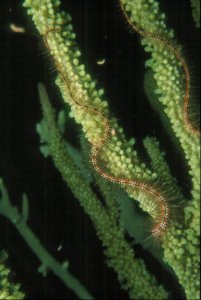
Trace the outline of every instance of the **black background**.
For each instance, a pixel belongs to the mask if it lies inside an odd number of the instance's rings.
[[[39,151],[39,140],[34,127],[41,117],[41,113],[37,91],[37,82],[41,81],[45,83],[54,106],[58,108],[63,106],[57,89],[54,84],[55,72],[53,66],[47,57],[46,51],[40,38],[26,14],[25,9],[21,7],[21,1],[1,1],[2,6],[0,12],[1,21],[0,72],[0,174],[4,179],[13,203],[20,206],[22,193],[26,192],[30,201],[30,212],[29,225],[38,236],[49,252],[60,260],[69,260],[72,273],[84,284],[97,299],[127,299],[127,293],[120,289],[116,274],[106,266],[101,244],[90,221],[63,182],[58,172],[54,167],[50,159],[44,159]],[[160,139],[162,148],[166,150],[169,163],[182,188],[186,192],[189,188],[190,183],[186,177],[187,170],[181,154],[174,148],[169,138],[165,133],[157,115],[151,108],[143,92],[144,62],[147,56],[140,45],[139,39],[135,34],[131,34],[122,14],[116,0],[68,0],[63,7],[70,12],[73,17],[74,27],[87,69],[99,82],[100,87],[104,87],[113,113],[117,116],[128,137],[135,136],[140,150],[142,146],[140,140],[147,135],[155,135]],[[12,277],[21,284],[28,298],[65,299],[77,299],[51,272],[45,279],[38,273],[39,261],[24,242],[9,221],[1,216],[0,221],[0,249],[6,248],[10,255],[8,265],[13,268]],[[162,0],[161,5],[163,10],[167,12],[169,25],[176,29],[178,39],[182,43],[192,70],[195,89],[197,87],[198,79],[199,51],[199,31],[195,29],[191,14],[190,1],[186,0]],[[147,255],[143,251],[146,262],[161,282],[165,283],[169,288],[173,283]],[[73,121],[69,121],[69,131],[67,135],[72,144],[77,145],[80,131],[75,128]],[[8,26],[11,22],[25,27],[27,33],[23,34],[12,33]],[[178,286],[173,286],[172,299],[184,298]],[[97,65],[97,60],[106,58],[106,63],[102,66]],[[62,243],[62,251],[57,251],[58,246]],[[140,248],[136,252],[142,252]]]

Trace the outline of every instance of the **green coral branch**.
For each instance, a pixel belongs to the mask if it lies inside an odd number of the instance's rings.
[[[71,95],[85,105],[97,109],[107,115],[108,113],[108,105],[104,98],[104,91],[96,89],[96,84],[92,79],[90,75],[86,73],[85,66],[79,63],[79,58],[81,54],[76,43],[70,16],[64,12],[59,12],[59,1],[49,1],[49,5],[45,1],[41,7],[41,2],[28,0],[24,2],[24,6],[28,7],[28,14],[33,15],[33,20],[38,30],[43,37],[52,55],[56,65],[59,69],[59,75],[56,82],[62,93],[64,101],[70,104],[71,110],[70,115],[75,118],[76,122],[82,125],[83,131],[89,142],[95,144],[102,138],[104,127],[101,120],[96,114],[92,114],[83,109],[80,109],[72,99]],[[135,142],[134,138],[127,142],[122,128],[118,125],[117,120],[114,118],[110,120],[113,133],[109,142],[105,144],[100,158],[105,162],[112,175],[117,177],[134,178],[147,182],[152,182],[155,178],[155,174],[153,174],[139,158],[138,152],[132,149]],[[124,186],[128,193],[132,198],[138,200],[142,209],[154,217],[153,205],[153,201],[152,197],[143,191]]]
[[[81,299],[93,299],[93,298],[84,286],[72,275],[68,269],[68,262],[59,263],[55,258],[51,256],[43,246],[40,241],[29,227],[27,223],[28,213],[28,199],[24,194],[23,198],[22,213],[20,213],[18,209],[11,204],[7,190],[4,184],[2,179],[0,179],[0,191],[2,195],[0,199],[0,214],[4,215],[8,219],[13,223],[18,231],[29,246],[41,262],[41,265],[38,270],[44,276],[46,276],[48,270],[52,270],[55,275],[59,277],[64,284],[70,289]],[[3,288],[2,295],[6,296],[6,288],[7,290],[6,279],[2,282],[0,279],[0,288],[2,283]],[[2,269],[2,276],[6,271],[7,273],[6,269]],[[18,287],[13,286],[15,292],[17,292]],[[13,298],[4,298],[7,299],[13,299]],[[1,291],[0,293],[0,300],[1,298]],[[14,292],[13,297],[14,297],[15,293]],[[19,298],[14,298],[15,300]],[[19,294],[19,296],[23,294]],[[8,291],[9,294],[9,288]]]
[[[174,227],[170,229],[169,233],[163,246],[164,250],[164,259],[173,269],[178,277],[179,281],[184,288],[188,299],[199,299],[199,240],[200,230],[199,226],[200,196],[200,142],[198,138],[190,134],[185,130],[183,120],[183,104],[182,100],[184,96],[183,90],[184,88],[180,79],[182,76],[180,65],[176,56],[161,43],[157,43],[156,40],[147,37],[142,39],[142,44],[147,52],[151,53],[151,59],[145,64],[152,69],[157,86],[155,92],[158,96],[158,100],[163,104],[165,112],[170,121],[174,135],[179,141],[184,153],[187,162],[189,166],[189,174],[192,179],[192,199],[180,207],[183,208],[184,205],[184,220],[181,224],[175,223]],[[169,40],[179,49],[181,49],[177,42],[173,40],[174,34],[172,30],[168,30],[165,22],[166,16],[159,11],[159,2],[150,0],[146,3],[142,0],[122,0],[126,10],[130,15],[130,20],[146,32],[150,32],[156,35],[159,35]]]
[[[146,66],[150,67],[153,71],[157,86],[155,92],[158,96],[158,100],[163,104],[164,110],[170,121],[174,134],[180,142],[190,169],[189,174],[192,175],[193,189],[199,188],[199,170],[197,167],[199,163],[199,138],[189,134],[184,128],[183,113],[184,84],[181,84],[182,72],[180,64],[175,54],[164,45],[151,38],[147,37],[142,39],[141,42],[146,52],[151,53],[151,58],[146,62]],[[131,20],[146,32],[150,32],[157,35],[164,37],[169,41],[170,40],[179,50],[181,47],[174,38],[174,31],[168,29],[165,21],[166,17],[165,14],[160,12],[159,7],[159,3],[156,1],[149,1],[145,3],[141,0],[121,0],[124,5],[126,10],[130,15]]]
[[[0,251],[0,300],[10,300],[14,299],[17,300],[21,300],[25,298],[25,294],[21,291],[21,288],[19,284],[15,284],[11,282],[10,277],[10,269],[7,268],[5,264],[5,262],[8,257],[7,253],[4,251]]]
[[[43,85],[39,84],[38,88],[44,117],[43,121],[46,122],[48,130],[48,140],[46,139],[48,143],[49,152],[53,160],[56,167],[61,174],[64,180],[75,196],[79,200],[80,204],[93,222],[98,235],[102,242],[105,250],[105,253],[108,258],[108,265],[114,269],[118,273],[118,278],[123,287],[128,290],[131,299],[167,299],[167,294],[163,287],[158,285],[155,279],[147,270],[142,260],[135,258],[134,251],[125,239],[123,227],[118,226],[116,211],[116,204],[112,209],[110,204],[109,210],[102,205],[100,201],[91,189],[90,185],[85,178],[81,176],[80,171],[73,161],[67,150],[65,142],[56,124],[54,112],[49,101],[47,93]]]

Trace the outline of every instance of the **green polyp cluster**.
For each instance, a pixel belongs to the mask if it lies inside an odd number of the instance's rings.
[[[199,239],[196,234],[194,230],[188,229],[184,230],[183,226],[176,224],[171,230],[168,234],[167,239],[167,244],[164,248],[164,259],[173,269],[178,277],[179,281],[184,288],[187,299],[199,299],[200,289],[200,276],[199,265],[200,261],[199,244]]]
[[[76,122],[82,124],[83,130],[90,141],[94,141],[94,136],[101,136],[103,130],[96,130],[92,133],[91,128],[101,128],[100,122],[97,124],[96,116],[92,116],[85,111],[80,109],[71,98],[70,94],[72,94],[76,100],[82,104],[92,105],[102,111],[107,112],[107,102],[102,99],[104,93],[103,89],[96,89],[96,83],[86,71],[84,65],[79,63],[79,58],[81,54],[76,44],[75,39],[76,35],[73,31],[73,27],[71,23],[71,17],[64,12],[58,12],[57,5],[58,7],[59,2],[44,1],[42,5],[43,9],[38,12],[40,4],[40,1],[25,1],[24,6],[27,7],[31,6],[28,11],[32,16],[36,26],[40,33],[45,38],[46,45],[49,49],[55,63],[57,69],[59,68],[60,75],[56,81],[62,92],[65,101],[71,105],[71,116],[75,116]],[[52,19],[52,23],[48,21]]]
[[[106,110],[107,102],[105,102],[101,99],[104,92],[103,89],[96,89],[96,82],[92,80],[91,76],[87,73],[83,64],[80,64],[79,60],[81,53],[78,48],[75,41],[76,36],[73,31],[73,27],[71,23],[71,16],[67,13],[58,11],[58,6],[60,5],[60,1],[43,1],[41,6],[41,1],[25,1],[23,6],[29,7],[28,12],[32,17],[38,31],[44,38],[53,57],[55,64],[59,63],[62,69],[60,70],[64,76],[70,80],[71,84],[76,82],[76,86],[71,88],[76,90],[77,94],[81,95],[83,103],[88,103],[90,100],[96,103],[97,107],[101,107],[103,111]],[[67,94],[66,102],[69,102],[70,100]],[[57,84],[61,85],[58,78]],[[64,78],[60,78],[61,82]],[[66,92],[66,87],[64,89]]]
[[[184,102],[184,95],[185,87],[184,76],[181,64],[173,51],[164,43],[153,38],[146,37],[141,40],[146,52],[151,53],[151,58],[146,62],[146,66],[152,68],[157,85],[155,92],[158,96],[160,101],[164,106],[164,110],[170,120],[174,134],[180,141],[181,146],[183,149],[190,168],[195,172],[199,163],[199,139],[191,134],[185,129],[184,122],[183,108]],[[165,15],[159,11],[159,4],[157,1],[127,0],[122,0],[122,1],[130,15],[131,20],[141,29],[145,32],[158,35],[170,42],[179,50],[181,48],[173,38],[174,34],[172,30],[168,30],[165,21]],[[197,176],[195,184],[197,185],[199,181]],[[150,23],[150,18],[154,20],[154,21]]]
[[[192,200],[186,203],[184,209],[185,221],[185,225],[176,224],[169,232],[164,247],[165,261],[171,265],[178,277],[180,282],[184,288],[188,299],[198,299],[199,297],[199,239],[199,216],[200,206],[199,202],[200,194],[200,169],[199,165],[200,157],[199,139],[186,131],[184,124],[183,106],[185,83],[183,79],[183,85],[180,80],[185,76],[182,72],[181,65],[173,51],[161,42],[151,38],[142,38],[142,44],[147,52],[151,53],[151,58],[146,62],[146,66],[152,68],[157,87],[155,92],[158,96],[159,100],[164,106],[164,110],[170,121],[174,134],[179,140],[189,166],[189,174],[192,179]],[[159,6],[157,1],[128,0],[122,0],[122,3],[126,4],[126,10],[130,13],[131,19],[138,27],[146,32],[153,33],[167,39],[168,42],[173,36],[173,31],[168,31],[163,21],[165,18],[159,11]],[[179,49],[181,48],[174,40],[172,43]],[[155,20],[152,27],[150,23],[150,19]]]
[[[2,260],[3,254],[4,256],[3,252],[0,252],[0,298],[1,300],[10,299],[24,299],[24,295],[25,296],[20,290],[20,285],[18,284],[11,283],[9,276],[10,276],[10,270],[7,268]]]
[[[140,29],[154,33],[158,35],[162,34],[170,37],[170,39],[173,35],[173,31],[167,30],[165,21],[166,17],[167,16],[163,13],[159,13],[159,2],[154,0],[143,1],[141,0],[120,0],[123,5],[126,12],[130,14],[130,20],[135,24],[136,24],[140,25],[139,29]]]
[[[44,1],[42,4],[43,10],[39,9],[41,6],[41,1],[25,1],[24,6],[29,7],[29,11],[37,28],[44,39],[51,53],[57,69],[60,73],[55,82],[60,88],[64,101],[70,104],[71,109],[70,116],[75,118],[77,123],[81,124],[86,137],[91,144],[95,145],[99,143],[104,133],[105,127],[103,120],[99,115],[81,107],[75,103],[74,99],[81,104],[94,108],[108,117],[108,104],[104,98],[104,93],[103,89],[96,89],[96,83],[86,71],[84,65],[80,63],[80,53],[75,40],[75,36],[69,15],[63,12],[58,12],[58,1],[55,6],[53,1],[51,1],[52,5],[49,5],[50,1]],[[133,151],[133,139],[127,142],[122,129],[117,123],[116,118],[110,119],[110,127],[113,132],[104,146],[101,153],[101,159],[107,162],[107,168],[115,177],[132,178],[138,178],[142,180],[150,181],[156,178],[147,167],[140,160],[136,151]],[[128,189],[131,196],[137,198],[141,203],[142,209],[152,214],[152,210],[149,206],[150,197],[147,197],[144,192],[135,190]],[[47,20],[53,19],[52,24]]]

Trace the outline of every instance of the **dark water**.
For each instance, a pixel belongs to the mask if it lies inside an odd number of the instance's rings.
[[[0,77],[0,174],[4,179],[13,203],[20,207],[22,193],[26,191],[30,202],[30,212],[29,225],[38,236],[50,253],[62,261],[67,259],[70,263],[70,269],[90,291],[98,299],[127,299],[127,293],[120,289],[116,275],[106,266],[101,244],[97,237],[90,221],[63,182],[50,159],[44,159],[39,151],[39,140],[34,127],[41,117],[41,113],[36,86],[39,80],[46,84],[53,104],[59,109],[63,106],[58,92],[53,83],[55,76],[54,68],[47,58],[46,51],[37,33],[26,16],[25,11],[21,6],[21,1],[6,1],[5,6],[0,9],[0,14],[3,21],[1,36],[0,57],[1,64]],[[83,61],[89,70],[99,82],[100,86],[105,88],[107,98],[114,113],[124,128],[128,137],[136,136],[138,148],[142,149],[141,139],[147,135],[155,135],[160,139],[162,148],[166,150],[170,165],[184,192],[187,193],[189,184],[186,168],[182,157],[178,150],[174,150],[171,140],[164,132],[158,116],[151,108],[143,91],[144,63],[147,56],[141,47],[137,36],[129,32],[116,1],[102,0],[70,0],[63,6],[72,14],[79,45],[83,54]],[[0,248],[6,248],[10,255],[8,263],[14,270],[12,274],[16,281],[20,282],[28,298],[42,298],[51,299],[55,298],[72,299],[77,299],[57,278],[50,273],[44,278],[36,272],[40,263],[6,218],[0,217]],[[162,0],[162,6],[168,15],[169,25],[175,28],[179,39],[184,45],[196,77],[198,73],[199,36],[195,29],[188,0],[180,0],[168,1]],[[160,266],[139,247],[137,255],[144,257],[148,266],[154,273],[160,282],[166,284],[167,288],[172,290],[172,299],[183,299],[183,293],[171,277],[164,273]],[[68,138],[74,145],[78,145],[79,133],[71,120],[69,127]],[[26,34],[17,34],[10,31],[9,26],[11,22],[26,28]],[[105,65],[100,66],[95,62],[103,58],[107,59]],[[61,251],[56,250],[62,244]]]

